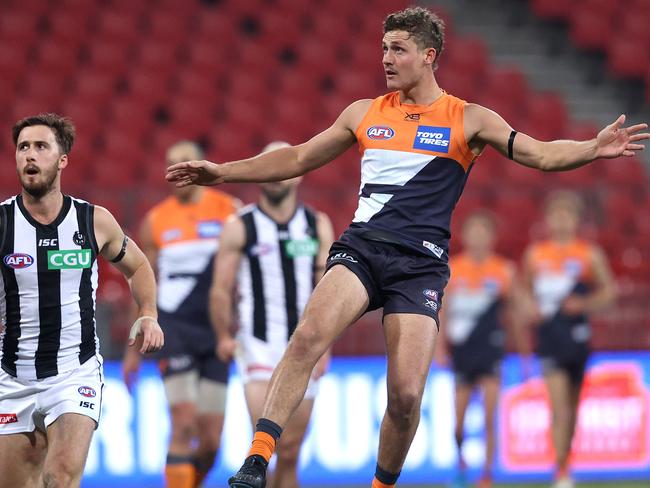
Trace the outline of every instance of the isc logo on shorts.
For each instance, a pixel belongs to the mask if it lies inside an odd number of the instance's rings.
[[[451,128],[447,127],[419,126],[418,127],[413,145],[413,149],[420,149],[435,152],[448,153],[451,136]]]
[[[371,126],[367,131],[367,135],[370,139],[375,140],[387,140],[392,138],[395,134],[394,130],[390,127],[386,126]]]

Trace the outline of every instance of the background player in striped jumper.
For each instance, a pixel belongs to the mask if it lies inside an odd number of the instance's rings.
[[[581,387],[590,350],[589,341],[591,334],[589,314],[612,305],[616,294],[614,280],[606,256],[600,248],[578,237],[578,230],[583,203],[576,194],[565,192],[552,194],[546,204],[545,221],[549,237],[545,240],[531,245],[525,252],[523,267],[523,277],[529,297],[527,301],[530,321],[537,327],[537,349],[542,365],[542,369],[550,400],[552,413],[552,437],[556,454],[556,477],[555,488],[572,488],[574,485],[569,472],[569,459],[578,410]]]
[[[204,161],[191,161],[169,167],[167,179],[179,185],[277,181],[302,175],[331,161],[358,141],[362,155],[360,202],[351,226],[332,247],[326,274],[317,286],[281,362],[275,370],[249,455],[240,471],[230,481],[232,487],[257,488],[264,487],[265,466],[288,419],[300,403],[315,363],[342,331],[368,310],[383,307],[388,364],[388,405],[381,427],[378,461],[373,487],[381,488],[395,485],[418,425],[421,400],[433,354],[439,308],[448,276],[447,252],[451,214],[463,190],[470,168],[487,144],[523,165],[546,171],[561,171],[576,168],[599,158],[630,156],[644,147],[637,142],[649,138],[646,123],[625,128],[623,115],[591,140],[543,142],[513,130],[498,114],[477,104],[468,103],[445,92],[436,82],[435,69],[443,50],[444,23],[426,8],[416,7],[389,15],[384,23],[383,62],[389,93],[372,100],[358,100],[346,108],[330,128],[302,144],[222,165]]]
[[[171,413],[171,432],[165,474],[167,488],[192,488],[200,484],[213,466],[220,443],[223,425],[228,375],[228,363],[217,359],[215,337],[210,324],[208,309],[208,297],[212,279],[213,262],[219,246],[218,239],[225,221],[239,206],[238,200],[220,191],[198,187],[174,188],[173,194],[148,212],[141,226],[140,243],[158,277],[158,307],[160,324],[165,333],[166,345],[159,355],[159,364]],[[181,141],[168,148],[166,159],[168,165],[189,159],[202,158],[204,153],[198,144],[188,141]],[[131,387],[140,365],[140,355],[131,348],[126,352],[123,364],[124,381]]]
[[[298,201],[297,191],[300,177],[288,180],[262,184],[258,203],[246,207],[227,222],[222,234],[210,304],[214,327],[218,335],[218,353],[222,360],[229,361],[235,356],[244,385],[246,401],[253,424],[260,417],[267,389],[274,369],[281,358],[316,282],[323,276],[328,251],[333,241],[333,230],[329,219],[324,213],[311,210]],[[277,463],[270,485],[279,488],[294,488],[298,487],[297,470],[298,455],[309,421],[317,388],[317,381],[325,372],[330,357],[327,352],[314,366],[305,396],[287,424],[277,450]],[[288,143],[277,142],[267,145],[265,151],[288,147]],[[238,321],[239,328],[236,340],[231,333],[231,326]],[[237,295],[238,320],[234,320],[232,313]]]
[[[67,165],[75,134],[71,121],[54,114],[42,114],[19,120],[13,128],[17,167],[22,193],[0,204],[0,310],[5,329],[2,339],[2,354],[0,376],[0,488],[79,486],[92,435],[100,419],[103,382],[102,364],[95,327],[95,299],[98,281],[97,260],[99,256],[111,261],[126,277],[138,307],[139,318],[131,329],[130,345],[136,344],[142,353],[157,351],[163,346],[163,333],[156,321],[156,286],[153,272],[145,256],[132,241],[127,238],[113,216],[105,209],[61,193],[61,174]]]
[[[461,237],[463,252],[449,259],[452,275],[446,293],[446,307],[441,317],[445,337],[440,340],[436,352],[439,363],[446,363],[448,348],[451,353],[452,368],[455,376],[455,405],[456,417],[455,436],[458,448],[459,467],[451,487],[462,488],[468,487],[462,453],[465,414],[474,388],[482,388],[485,419],[485,459],[483,471],[477,487],[488,488],[492,485],[491,470],[493,465],[496,441],[495,429],[496,421],[495,417],[500,385],[500,365],[504,352],[506,333],[504,322],[512,301],[513,283],[515,268],[513,263],[495,253],[496,235],[496,221],[489,212],[478,211],[469,215],[463,224]]]

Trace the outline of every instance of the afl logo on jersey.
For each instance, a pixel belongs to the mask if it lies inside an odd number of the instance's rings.
[[[96,396],[96,391],[91,387],[86,386],[82,386],[78,388],[78,392],[83,396],[88,398],[92,398]]]
[[[26,268],[30,266],[34,263],[34,258],[28,254],[18,253],[7,255],[3,259],[5,266],[15,269],[21,269]]]
[[[367,135],[370,139],[375,140],[386,140],[390,139],[395,135],[395,131],[391,127],[385,126],[371,126],[367,131]]]

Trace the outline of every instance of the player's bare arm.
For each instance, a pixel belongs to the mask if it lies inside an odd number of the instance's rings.
[[[602,129],[594,139],[585,141],[558,140],[549,142],[539,141],[523,133],[517,133],[511,142],[512,159],[520,164],[545,171],[564,171],[574,169],[600,158],[615,158],[621,156],[631,157],[645,148],[637,142],[650,139],[650,133],[642,132],[648,128],[648,124],[639,124],[624,128],[625,116],[621,115],[616,121]],[[509,143],[513,129],[501,116],[491,110],[476,104],[467,104],[465,111],[465,136],[474,154],[479,154],[486,145],[492,146],[503,155],[509,157]]]
[[[613,303],[616,298],[616,294],[615,279],[611,270],[605,254],[600,247],[594,247],[592,255],[592,262],[593,282],[594,288],[592,292],[585,296],[570,295],[563,304],[562,308],[566,314],[590,314],[604,309]]]
[[[126,278],[130,286],[132,295],[139,309],[139,318],[132,328],[132,335],[130,339],[130,345],[142,341],[140,349],[142,353],[157,351],[161,349],[164,343],[163,333],[157,322],[156,293],[156,285],[153,271],[145,255],[133,241],[127,238],[120,226],[115,219],[105,208],[96,206],[94,215],[95,227],[95,233],[100,256],[110,261]]]
[[[347,107],[330,127],[303,144],[270,151],[248,159],[221,164],[217,164],[206,161],[192,161],[175,164],[168,167],[166,179],[180,187],[192,184],[203,185],[217,185],[223,183],[236,183],[249,182],[254,183],[279,181],[303,175],[330,162],[352,146],[356,140],[355,131],[372,102],[371,100],[360,100]]]
[[[213,279],[210,294],[209,310],[211,322],[217,339],[217,354],[220,359],[225,362],[232,360],[236,351],[237,345],[231,331],[233,323],[233,313],[234,305],[233,300],[235,283],[245,243],[245,227],[240,217],[233,215],[228,219],[223,228],[220,236],[219,251],[215,260]]]

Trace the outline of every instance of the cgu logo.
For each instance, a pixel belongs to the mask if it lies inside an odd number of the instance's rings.
[[[83,249],[79,250],[58,250],[48,251],[48,270],[77,269],[90,268],[92,263],[92,257],[90,249]]]
[[[391,127],[385,126],[371,126],[367,131],[367,135],[370,139],[375,140],[386,140],[390,139],[395,135],[395,131]]]
[[[96,393],[94,389],[90,387],[86,386],[82,386],[78,388],[78,392],[85,397],[90,398],[96,397]]]
[[[28,254],[18,253],[7,255],[3,259],[5,266],[15,269],[21,269],[26,268],[30,266],[34,263],[34,258]]]

